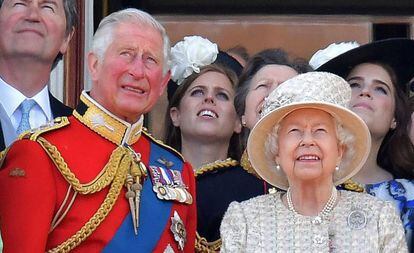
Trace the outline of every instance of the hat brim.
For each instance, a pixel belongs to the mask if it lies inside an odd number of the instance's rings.
[[[290,113],[299,109],[318,109],[327,112],[337,119],[342,125],[346,129],[354,135],[353,151],[353,155],[344,167],[340,167],[339,171],[335,172],[334,177],[334,184],[338,185],[344,182],[356,174],[363,166],[368,156],[371,145],[371,140],[368,128],[361,118],[347,108],[328,103],[318,102],[303,102],[299,103],[294,103],[277,109],[262,117],[254,127],[249,136],[247,146],[247,150],[251,164],[258,174],[266,181],[276,187],[285,190],[289,187],[288,180],[282,169],[278,170],[272,167],[268,157],[266,157],[265,144],[269,136],[275,125],[279,123]]]
[[[322,71],[334,73],[346,79],[347,76],[352,68],[359,64],[366,62],[381,62],[390,66],[396,73],[398,80],[398,84],[404,91],[408,91],[406,85],[411,78],[414,77],[414,40],[403,38],[393,38],[373,42],[355,48],[333,58],[316,69],[316,71]]]

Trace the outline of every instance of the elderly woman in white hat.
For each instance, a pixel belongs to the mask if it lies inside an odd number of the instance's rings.
[[[366,125],[357,115],[346,108],[351,96],[351,90],[347,82],[340,77],[333,74],[321,72],[311,72],[294,77],[282,84],[271,93],[265,102],[261,118],[250,134],[247,147],[253,167],[262,178],[278,188],[287,190],[286,193],[279,192],[254,198],[240,203],[234,202],[230,205],[221,224],[222,252],[359,252],[367,250],[371,252],[407,252],[407,247],[401,222],[392,203],[383,201],[366,194],[336,190],[335,186],[355,175],[364,163],[369,152],[370,144],[370,135]]]

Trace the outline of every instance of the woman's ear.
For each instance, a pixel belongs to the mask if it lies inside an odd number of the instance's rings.
[[[240,133],[242,129],[242,125],[240,120],[238,116],[235,122],[234,128],[234,132],[238,134]]]
[[[343,156],[346,150],[346,146],[342,144],[338,144],[338,154],[337,163],[335,164],[339,165],[341,162],[343,158]]]
[[[180,125],[180,112],[178,108],[177,107],[174,107],[170,108],[170,117],[174,126],[177,127],[181,126]]]

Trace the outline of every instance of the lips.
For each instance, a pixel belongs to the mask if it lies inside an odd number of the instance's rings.
[[[373,109],[368,103],[360,102],[362,103],[358,103],[354,105],[353,104],[353,108],[360,108],[367,109],[373,111]]]
[[[143,94],[146,92],[142,89],[137,87],[127,86],[122,86],[122,88],[128,91],[129,91],[139,94]]]
[[[202,111],[198,112],[197,116],[202,117],[217,118],[218,118],[218,114],[211,110],[203,109],[205,110],[200,110]]]
[[[40,31],[36,29],[29,28],[25,28],[20,30],[19,29],[18,33],[32,33],[36,34],[40,36],[43,36],[43,33]]]
[[[301,161],[319,161],[320,159],[320,157],[316,155],[302,155],[296,158],[298,159],[296,160]]]

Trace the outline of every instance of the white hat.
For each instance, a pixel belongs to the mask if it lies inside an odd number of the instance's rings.
[[[273,91],[269,95],[264,102],[261,118],[254,127],[250,133],[247,145],[247,150],[250,161],[257,173],[265,180],[271,184],[281,189],[287,189],[289,185],[286,176],[282,170],[275,170],[271,164],[275,161],[269,161],[265,151],[265,144],[275,125],[279,124],[288,114],[298,109],[310,108],[319,109],[329,113],[349,132],[354,136],[353,151],[354,149],[353,157],[346,163],[341,164],[340,170],[334,174],[334,184],[337,185],[342,183],[353,176],[361,169],[367,158],[370,150],[371,140],[369,131],[363,120],[353,112],[347,109],[351,96],[351,89],[349,85],[345,80],[338,76],[327,72],[309,72],[294,77],[281,84]]]

